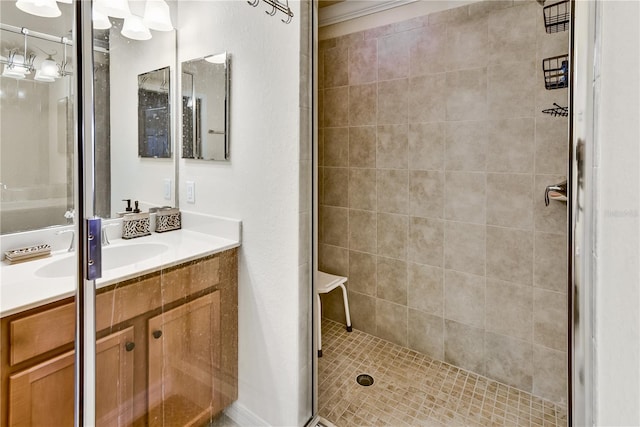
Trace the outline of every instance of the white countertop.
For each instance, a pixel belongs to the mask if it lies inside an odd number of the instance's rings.
[[[110,247],[141,245],[152,243],[167,245],[167,249],[159,254],[125,266],[104,271],[101,279],[96,280],[97,289],[138,276],[240,246],[240,239],[220,237],[205,233],[183,229],[162,233],[152,233],[151,235],[130,240],[112,239]],[[45,278],[38,275],[37,270],[65,257],[74,256],[65,250],[58,250],[50,257],[11,265],[4,261],[0,264],[0,316],[3,317],[69,297],[75,296],[76,291],[76,280],[73,271],[66,277]]]

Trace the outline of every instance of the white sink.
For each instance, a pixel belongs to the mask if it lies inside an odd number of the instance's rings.
[[[153,258],[167,251],[168,246],[162,243],[133,243],[116,246],[107,246],[102,249],[102,270],[104,271],[118,268],[134,264]],[[76,261],[75,255],[71,254],[60,258],[54,257],[52,261],[41,267],[34,272],[36,276],[44,278],[57,278],[74,276]]]

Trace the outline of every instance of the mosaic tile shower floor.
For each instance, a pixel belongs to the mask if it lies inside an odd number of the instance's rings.
[[[323,318],[322,325],[323,355],[318,362],[319,388],[319,414],[339,427],[362,426],[540,426],[544,427],[567,426],[566,408],[511,387],[429,357],[354,329],[350,334],[346,332],[344,325]],[[373,375],[375,383],[365,388],[356,383],[356,376],[363,373]]]

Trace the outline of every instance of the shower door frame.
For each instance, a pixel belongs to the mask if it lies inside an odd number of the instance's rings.
[[[75,369],[74,426],[95,426],[96,331],[95,326],[95,279],[100,277],[101,239],[100,221],[95,219],[95,139],[93,31],[92,11],[93,5],[91,0],[75,0],[74,5],[74,23],[73,34],[74,56],[74,84],[75,148],[74,152],[75,166],[75,189],[74,193],[75,209],[76,263],[76,297]],[[96,250],[97,265],[90,268],[89,257],[90,242]],[[90,221],[97,223],[97,232],[90,230]],[[89,271],[95,269],[98,273],[90,279]]]

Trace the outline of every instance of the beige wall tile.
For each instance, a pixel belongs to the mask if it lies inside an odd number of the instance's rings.
[[[533,328],[533,289],[529,286],[520,286],[513,283],[506,282],[493,279],[487,279],[486,286],[486,311],[485,324],[488,331],[517,338],[525,341],[532,342],[533,338],[532,334]]]
[[[484,328],[485,308],[485,280],[484,276],[472,275],[451,270],[445,270],[445,319],[452,320],[479,328]]]
[[[349,249],[376,254],[376,212],[364,211],[349,209],[349,230],[348,234],[349,240]]]
[[[324,168],[324,198],[323,200],[325,205],[347,207],[348,205],[348,200],[349,196],[348,187],[349,177],[349,170],[346,168]]]
[[[378,256],[377,259],[377,297],[389,301],[405,306],[407,305],[407,265],[405,261]]]
[[[568,365],[566,352],[553,350],[541,346],[533,345],[533,395],[542,396],[555,402],[566,404],[567,400],[567,375]]]
[[[508,227],[531,229],[533,228],[533,175],[513,174],[495,174],[489,173],[487,177],[487,224]]]
[[[536,69],[536,98],[535,117],[538,118],[547,119],[552,118],[558,121],[564,122],[568,130],[568,117],[554,117],[543,112],[543,110],[555,108],[554,102],[555,103],[562,107],[567,107],[569,103],[569,95],[568,88],[555,89],[551,90],[546,90],[544,83],[544,75],[541,65]],[[538,62],[542,64],[542,59]]]
[[[486,68],[478,68],[473,69],[446,73],[446,118],[450,121],[473,120],[485,120],[487,117],[487,73]],[[324,104],[328,105],[326,99]],[[325,105],[325,116],[327,114]]]
[[[485,374],[484,363],[484,330],[449,320],[445,320],[445,355],[444,359],[446,362],[472,371],[481,374]]]
[[[324,50],[324,84],[325,88],[331,88],[341,86],[345,86],[349,84],[348,75],[348,50],[343,47],[335,47],[335,48]]]
[[[348,86],[333,88],[324,90],[323,108],[324,116],[324,126],[329,127],[334,127],[347,126],[349,118],[348,115]]]
[[[404,124],[402,125],[388,125],[378,126],[377,131],[377,141],[376,162],[377,168],[386,168],[407,169],[408,165],[408,126]]]
[[[365,126],[363,127],[353,127],[349,128],[349,167],[372,168],[376,167],[376,126]]]
[[[416,263],[442,267],[443,258],[444,224],[442,220],[413,217],[410,217],[408,249],[408,260]]]
[[[474,19],[463,20],[458,22],[454,22],[447,25],[447,47],[446,51],[447,65],[447,70],[455,70],[486,67],[488,59],[488,20],[486,16],[480,16]]]
[[[444,166],[445,125],[442,123],[410,123],[409,128],[408,142],[409,144],[409,169],[414,170],[442,170]]]
[[[372,296],[376,295],[377,278],[376,267],[377,261],[375,255],[353,251],[349,251],[349,262],[348,285],[349,290]]]
[[[320,295],[322,304],[322,316],[343,324],[346,322],[346,318],[342,301],[342,293],[340,289],[337,288],[332,291],[328,293]]]
[[[349,86],[349,125],[354,126],[373,125],[376,123],[377,107],[377,84],[374,83],[355,86]]]
[[[445,100],[447,95],[446,90],[446,77],[444,73],[420,76],[409,78],[409,119],[410,123],[444,121],[446,115]]]
[[[375,335],[376,333],[376,299],[374,297],[356,292],[348,291],[350,314],[352,322],[352,327],[370,334]]]
[[[348,209],[328,206],[320,206],[319,220],[320,242],[341,247],[347,247],[348,218],[349,218]]]
[[[566,294],[548,291],[540,289],[534,289],[534,343],[557,350],[566,351],[568,346],[567,339],[567,309]]]
[[[382,256],[404,260],[406,259],[408,227],[408,216],[390,214],[378,213],[377,220],[377,253]]]
[[[349,269],[349,251],[345,248],[324,244],[320,244],[318,250],[318,267],[321,271],[342,276],[347,276]]]
[[[446,172],[445,177],[445,219],[481,224],[485,224],[486,210],[486,185],[484,173],[457,172]]]
[[[408,171],[404,170],[383,170],[377,169],[377,197],[378,210],[381,212],[408,214]]]
[[[370,210],[376,210],[377,199],[376,194],[376,169],[359,169],[351,168],[349,171],[348,187],[349,191],[349,207],[353,209]],[[344,186],[344,182],[341,184]]]
[[[439,218],[443,218],[444,194],[444,173],[437,171],[409,171],[409,213],[413,216]]]
[[[480,275],[485,275],[485,263],[486,255],[485,248],[486,230],[485,226],[481,225],[447,221],[445,228],[445,268]]]
[[[381,81],[408,77],[409,71],[409,49],[411,45],[411,33],[407,32],[404,32],[378,38],[378,79]]]
[[[406,306],[400,305],[377,298],[376,303],[376,317],[377,335],[381,338],[403,346],[407,346],[407,327],[408,315]]]
[[[486,375],[496,379],[506,384],[525,390],[531,390],[533,382],[533,351],[531,343],[513,338],[488,332],[486,332],[485,339]]]
[[[496,119],[523,117],[534,117],[536,82],[535,62],[530,60],[521,62],[489,66],[487,73],[487,96],[489,117]]]
[[[323,146],[324,150],[324,166],[337,167],[344,167],[348,166],[349,140],[349,129],[345,127],[341,128],[326,128],[324,131],[324,142]]]
[[[483,121],[467,121],[465,122],[447,122],[446,131],[446,150],[445,167],[447,170],[460,171],[484,171],[486,163],[486,152],[488,135],[487,122]]]
[[[377,64],[378,60],[377,51],[377,39],[365,40],[355,44],[349,48],[349,60],[348,64],[349,84],[353,85],[377,81]]]
[[[534,262],[534,287],[565,293],[567,292],[567,236],[562,234],[555,234],[536,232],[535,237]]]
[[[319,50],[317,56],[318,63],[317,66],[317,87],[320,92],[325,88],[325,87],[324,80],[325,82],[324,73],[324,62],[325,62],[324,58],[325,50]]]
[[[566,176],[568,164],[568,134],[567,121],[553,117],[536,119],[536,150],[535,169],[537,174],[554,174]]]
[[[407,268],[408,294],[408,307],[430,314],[441,317],[443,316],[444,298],[444,278],[442,268],[412,263],[408,263]]]
[[[488,138],[486,162],[486,168],[488,172],[533,173],[533,168],[535,141],[534,137],[535,133],[535,123],[533,118],[516,118],[514,119],[492,120],[488,122]]]
[[[487,277],[513,282],[525,285],[531,285],[533,281],[533,236],[531,231],[503,228],[487,226],[487,241],[486,245],[487,257],[486,265],[487,273]]]
[[[501,64],[529,60],[535,57],[536,43],[536,23],[541,20],[542,12],[540,6],[533,2],[528,4],[494,11],[489,14],[488,19],[489,57],[492,64]]]
[[[562,234],[566,234],[567,230],[567,205],[565,202],[553,201],[547,206],[545,206],[544,199],[545,188],[549,185],[554,185],[566,180],[566,175],[535,175],[534,202],[534,206],[535,227],[536,231],[541,231]]]
[[[377,124],[403,124],[408,122],[408,79],[401,79],[399,80],[382,81],[378,83],[378,97],[377,120]],[[326,108],[325,106],[325,122],[326,120]],[[328,105],[326,99],[324,105]]]
[[[446,26],[442,24],[429,25],[413,30],[412,43],[410,47],[410,76],[414,76],[444,72],[446,69]]]
[[[408,309],[408,347],[439,360],[444,360],[444,323],[442,317],[432,315],[416,310]]]

